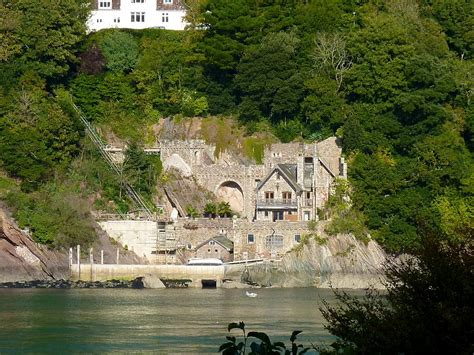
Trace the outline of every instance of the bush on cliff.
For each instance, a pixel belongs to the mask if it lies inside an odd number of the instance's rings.
[[[383,293],[370,289],[364,298],[353,297],[342,291],[334,291],[340,305],[332,306],[325,302],[321,310],[328,323],[326,327],[332,334],[339,337],[335,348],[351,348],[357,353],[407,353],[447,353],[466,354],[474,352],[474,307],[472,301],[474,297],[474,246],[471,240],[455,245],[442,244],[434,237],[430,236],[417,256],[388,264],[385,271],[387,292]]]
[[[94,221],[90,213],[89,207],[84,199],[76,193],[59,189],[53,190],[52,185],[34,193],[29,194],[16,190],[10,191],[5,198],[7,203],[13,210],[13,214],[20,227],[29,229],[34,240],[40,243],[54,248],[69,247],[79,244],[86,248],[92,245],[96,238],[96,233],[94,227]]]

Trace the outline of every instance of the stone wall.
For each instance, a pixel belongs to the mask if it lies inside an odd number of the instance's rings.
[[[180,219],[166,226],[167,243],[164,247],[168,249],[176,248],[184,251],[182,259],[168,255],[167,262],[176,263],[184,262],[189,258],[195,256],[194,251],[197,246],[212,237],[222,234],[234,242],[234,260],[241,260],[259,258],[268,258],[277,259],[293,248],[298,244],[295,238],[298,234],[300,237],[309,232],[307,222],[299,222],[279,221],[275,222],[261,221],[250,221],[243,219],[222,218],[210,219]],[[149,221],[108,221],[101,222],[101,226],[111,237],[135,252],[138,256],[143,256],[153,263],[164,262],[156,252],[159,232],[157,223]],[[278,245],[268,246],[267,236],[278,235]],[[249,235],[253,235],[253,242],[249,242]]]

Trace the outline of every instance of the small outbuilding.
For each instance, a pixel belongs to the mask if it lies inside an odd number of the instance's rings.
[[[195,254],[196,258],[216,258],[221,260],[225,262],[233,261],[233,255],[234,243],[224,235],[220,235],[211,238],[200,244],[196,246],[195,250]]]

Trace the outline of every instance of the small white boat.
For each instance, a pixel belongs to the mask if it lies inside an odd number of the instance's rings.
[[[222,260],[214,258],[193,258],[189,260],[186,265],[191,266],[219,266],[223,265],[223,264]]]
[[[252,298],[257,297],[257,293],[253,293],[253,292],[246,291],[246,296],[250,297]]]

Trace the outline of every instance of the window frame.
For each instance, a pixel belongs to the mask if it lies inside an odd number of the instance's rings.
[[[255,242],[255,235],[252,233],[248,233],[247,236],[247,244],[254,244]]]

